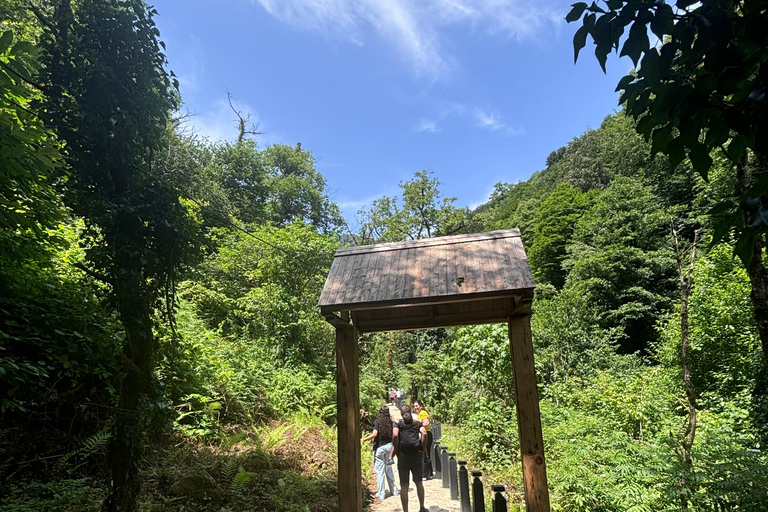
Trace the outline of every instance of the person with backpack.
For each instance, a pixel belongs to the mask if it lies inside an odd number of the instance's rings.
[[[427,456],[424,457],[424,464],[422,472],[425,479],[430,479],[434,478],[433,468],[430,456],[432,452],[433,439],[433,435],[431,431],[430,420],[430,416],[427,410],[423,408],[423,403],[419,400],[413,400],[413,410],[417,415],[416,419],[421,422],[427,432],[426,449]]]
[[[426,430],[420,421],[413,419],[410,406],[404,405],[401,409],[403,419],[393,426],[393,445],[391,456],[392,458],[396,452],[398,460],[398,469],[400,484],[400,493],[403,512],[408,512],[409,475],[412,475],[416,488],[420,507],[418,512],[428,512],[424,506],[425,494],[423,483],[422,468],[423,460],[426,456],[426,445],[427,435]]]
[[[386,496],[385,479],[393,496],[399,495],[399,491],[395,482],[394,474],[391,464],[391,460],[393,429],[393,423],[390,417],[389,407],[385,405],[379,409],[377,417],[374,421],[373,428],[373,432],[369,435],[361,439],[361,443],[374,439],[373,448],[375,462],[374,467],[377,477],[377,481],[378,487],[377,496],[380,500],[384,500]]]

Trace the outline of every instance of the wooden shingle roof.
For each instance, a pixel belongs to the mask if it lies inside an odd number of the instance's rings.
[[[530,303],[535,285],[518,229],[509,229],[489,232],[347,248],[337,251],[319,301],[322,313],[327,317],[335,312],[350,311],[359,330],[366,332],[499,322],[506,321],[511,314],[525,314],[530,312]]]

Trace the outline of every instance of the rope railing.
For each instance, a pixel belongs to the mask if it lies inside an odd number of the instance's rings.
[[[470,489],[470,473],[465,460],[456,460],[456,452],[451,452],[448,447],[442,445],[442,427],[439,421],[431,421],[431,428],[434,440],[431,455],[435,478],[441,480],[442,488],[449,489],[452,500],[459,500],[461,505],[461,512],[485,512],[485,500],[483,483],[481,479],[482,473],[476,470],[471,471],[472,480]],[[505,490],[504,485],[494,484],[491,489],[492,512],[507,512],[508,503],[504,494]]]

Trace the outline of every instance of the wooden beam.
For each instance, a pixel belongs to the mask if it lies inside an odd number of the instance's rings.
[[[383,301],[343,304],[320,305],[321,313],[326,316],[340,310],[359,311],[375,309],[389,309],[402,308],[417,305],[436,305],[509,298],[521,297],[526,298],[532,298],[534,288],[527,288],[511,291],[496,291],[421,297]]]
[[[412,330],[446,327],[498,323],[502,323],[507,321],[509,317],[509,310],[493,312],[475,312],[429,316],[409,317],[402,317],[387,319],[358,320],[361,331],[368,333],[393,331]]]
[[[530,315],[510,316],[508,320],[511,358],[512,357],[516,404],[524,482],[526,512],[550,512],[550,506],[540,416],[539,399],[537,389],[530,321]]]
[[[349,325],[349,320],[342,317],[333,313],[326,313],[325,316],[326,321],[335,327],[344,327]]]
[[[339,512],[362,512],[362,486],[360,440],[361,436],[360,420],[358,362],[357,329],[349,324],[337,324],[336,329],[336,359],[338,436],[338,474]]]

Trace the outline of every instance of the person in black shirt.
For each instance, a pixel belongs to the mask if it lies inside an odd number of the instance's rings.
[[[386,497],[385,492],[385,477],[392,495],[395,496],[399,494],[399,490],[395,482],[390,455],[392,448],[393,425],[391,420],[389,407],[385,405],[380,408],[377,417],[374,421],[372,433],[361,440],[361,443],[373,439],[374,467],[377,477],[378,488],[377,497],[383,501]]]
[[[424,502],[425,498],[425,492],[422,480],[422,468],[423,460],[426,456],[426,447],[427,433],[421,422],[413,418],[410,406],[404,404],[401,408],[403,419],[393,426],[393,453],[397,453],[399,478],[401,489],[401,501],[403,512],[408,512],[408,499],[409,477],[412,473],[420,506],[419,512],[425,512]]]

